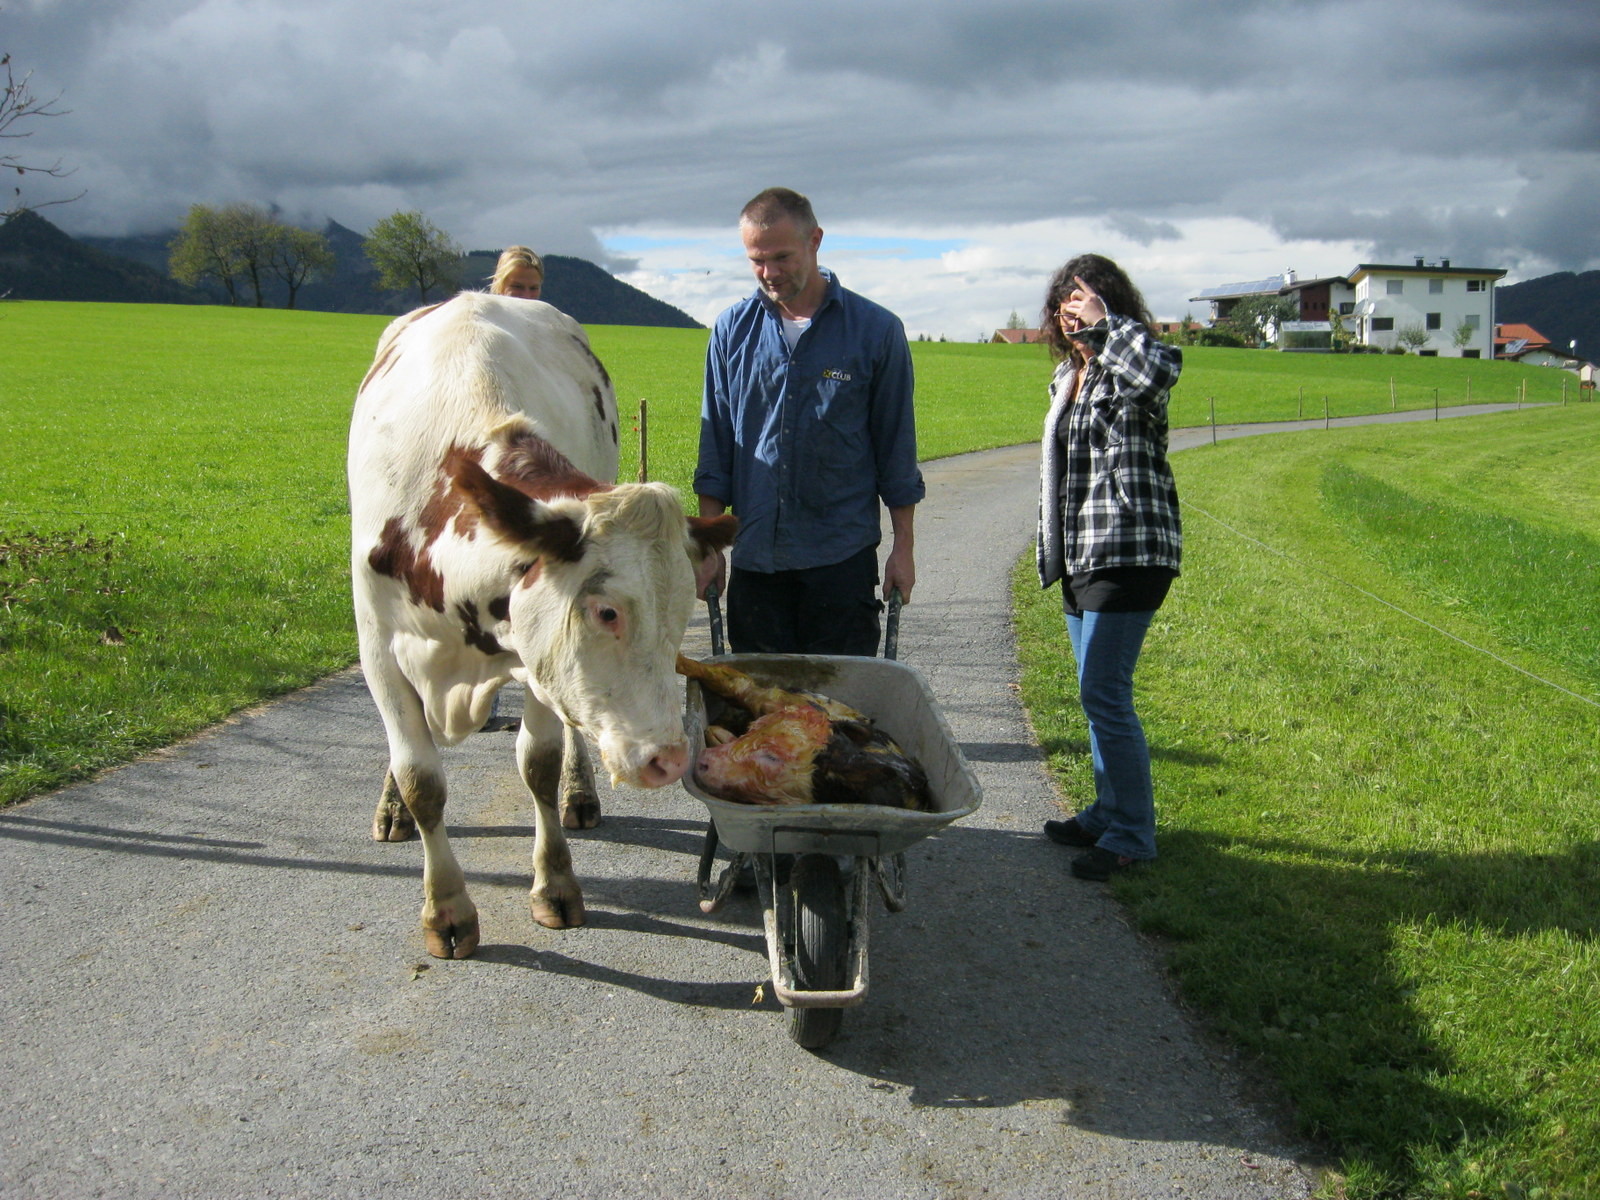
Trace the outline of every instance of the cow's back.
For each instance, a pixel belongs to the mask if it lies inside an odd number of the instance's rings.
[[[468,291],[440,305],[397,318],[381,336],[376,357],[358,393],[351,427],[349,465],[353,518],[368,514],[381,523],[409,504],[413,517],[433,486],[441,462],[451,449],[482,450],[505,437],[508,422],[522,425],[555,448],[580,471],[607,483],[615,480],[618,460],[618,425],[612,385],[577,322],[544,303]]]

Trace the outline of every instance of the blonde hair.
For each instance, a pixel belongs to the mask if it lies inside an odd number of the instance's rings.
[[[530,267],[538,273],[542,284],[544,269],[541,257],[528,247],[518,245],[505,248],[498,258],[496,269],[491,282],[490,291],[495,294],[505,294],[505,281],[512,272],[523,267]]]

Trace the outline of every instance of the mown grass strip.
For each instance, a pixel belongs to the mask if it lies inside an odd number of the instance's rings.
[[[1525,634],[1542,611],[1563,611],[1572,568],[1547,573],[1521,564],[1529,545],[1574,547],[1576,563],[1600,532],[1593,456],[1600,450],[1600,415],[1591,407],[1224,443],[1175,456],[1186,521],[1185,572],[1154,627],[1140,670],[1141,707],[1155,756],[1162,858],[1117,888],[1143,928],[1162,939],[1185,996],[1285,1089],[1303,1126],[1341,1161],[1340,1191],[1348,1196],[1600,1195],[1600,1117],[1587,1097],[1600,1067],[1600,856],[1592,807],[1600,786],[1600,721],[1595,720],[1594,629],[1569,624],[1566,647]],[[1026,701],[1070,805],[1085,801],[1090,773],[1056,593],[1040,594],[1025,561],[1015,578]],[[1410,542],[1386,518],[1428,491],[1450,495],[1449,513],[1430,515]],[[1416,616],[1579,694],[1552,689],[1374,599],[1395,599]],[[1482,469],[1493,458],[1542,464],[1537,485],[1517,488],[1518,472]],[[1455,585],[1478,572],[1514,572],[1516,587],[1468,589]],[[1540,537],[1504,537],[1508,511]],[[1436,520],[1450,521],[1451,537],[1428,539]],[[1543,489],[1557,489],[1569,503],[1541,505]]]

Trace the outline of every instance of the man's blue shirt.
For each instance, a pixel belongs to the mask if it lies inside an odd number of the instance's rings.
[[[778,310],[760,291],[723,312],[714,326],[707,353],[698,467],[694,479],[694,492],[723,500],[741,520],[731,562],[741,569],[766,572],[823,566],[839,562],[880,541],[880,502],[891,508],[917,504],[926,492],[917,462],[911,357],[901,321],[885,308],[841,287],[826,270],[826,296],[791,353]]]

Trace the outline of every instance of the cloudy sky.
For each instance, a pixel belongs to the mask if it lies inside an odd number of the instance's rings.
[[[0,0],[0,49],[65,111],[5,150],[77,168],[65,183],[24,181],[28,199],[86,193],[43,214],[72,234],[143,233],[177,226],[190,203],[261,202],[311,226],[330,218],[359,231],[398,209],[419,209],[468,250],[518,243],[589,258],[704,322],[753,288],[736,236],[737,211],[754,192],[777,183],[809,194],[825,231],[822,259],[847,285],[892,307],[913,334],[973,341],[1018,314],[1032,322],[1049,272],[1072,254],[1093,249],[1123,262],[1160,318],[1182,317],[1198,289],[1294,269],[1302,276],[1345,274],[1361,262],[1432,260],[1508,269],[1510,281],[1600,266],[1600,21],[1590,0],[1049,0],[819,0],[783,6],[655,0]]]

